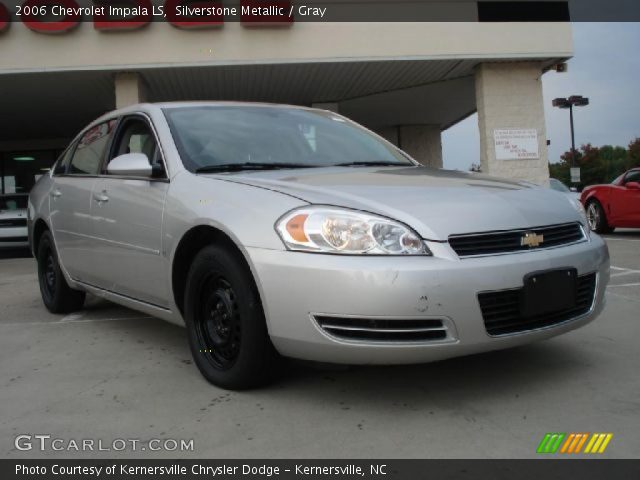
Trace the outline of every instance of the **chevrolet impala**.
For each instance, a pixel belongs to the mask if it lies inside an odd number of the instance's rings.
[[[82,308],[86,292],[186,327],[192,355],[204,378],[216,385],[235,390],[264,384],[274,377],[283,357],[342,364],[411,364],[512,347],[560,335],[589,323],[602,311],[609,274],[609,251],[600,236],[591,232],[580,201],[531,183],[424,167],[395,146],[337,113],[301,107],[245,103],[203,102],[136,105],[106,114],[79,133],[48,174],[42,177],[30,194],[28,213],[29,240],[37,263],[41,295],[46,309],[57,314]]]

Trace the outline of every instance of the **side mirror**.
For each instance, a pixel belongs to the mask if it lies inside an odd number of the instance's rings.
[[[637,182],[633,181],[631,182],[627,182],[625,185],[625,187],[629,189],[640,190],[640,182]]]
[[[127,153],[113,158],[109,163],[107,167],[108,174],[122,176],[147,177],[152,177],[152,168],[149,162],[147,155],[143,153]]]
[[[570,191],[573,192],[578,192],[578,189],[575,187],[570,187]]]

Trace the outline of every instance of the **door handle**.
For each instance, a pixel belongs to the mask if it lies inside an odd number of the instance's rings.
[[[51,196],[55,199],[59,198],[62,194],[62,192],[58,189],[56,189],[51,192]]]
[[[100,194],[95,194],[94,196],[94,200],[98,203],[100,204],[109,201],[109,197],[105,194],[106,192],[104,191]]]

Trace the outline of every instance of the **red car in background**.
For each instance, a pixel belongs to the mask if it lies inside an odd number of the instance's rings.
[[[586,210],[588,222],[591,229],[599,233],[610,233],[617,227],[640,228],[640,168],[633,168],[617,178],[610,184],[587,186],[581,194],[581,201]]]

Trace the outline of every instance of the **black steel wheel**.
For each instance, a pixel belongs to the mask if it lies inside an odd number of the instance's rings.
[[[233,366],[239,354],[240,349],[242,329],[236,295],[228,281],[222,277],[212,274],[210,279],[204,282],[200,296],[201,300],[194,324],[201,343],[205,348],[201,352],[207,357],[210,362],[220,369],[227,369]]]
[[[270,340],[259,295],[251,273],[240,254],[228,247],[213,245],[204,248],[196,256],[190,268],[185,289],[185,300],[184,313],[190,346],[194,361],[205,378],[215,385],[229,389],[245,389],[265,384],[273,379],[279,368],[280,358]]]
[[[50,231],[46,231],[42,235],[38,244],[37,257],[39,285],[44,305],[51,313],[67,313],[82,309],[85,298],[85,292],[72,289],[68,284],[62,272],[59,264],[58,257]]]
[[[48,249],[45,258],[43,268],[43,293],[48,299],[52,299],[55,295],[56,285],[57,276],[56,271],[57,270],[53,253],[52,249]]]

